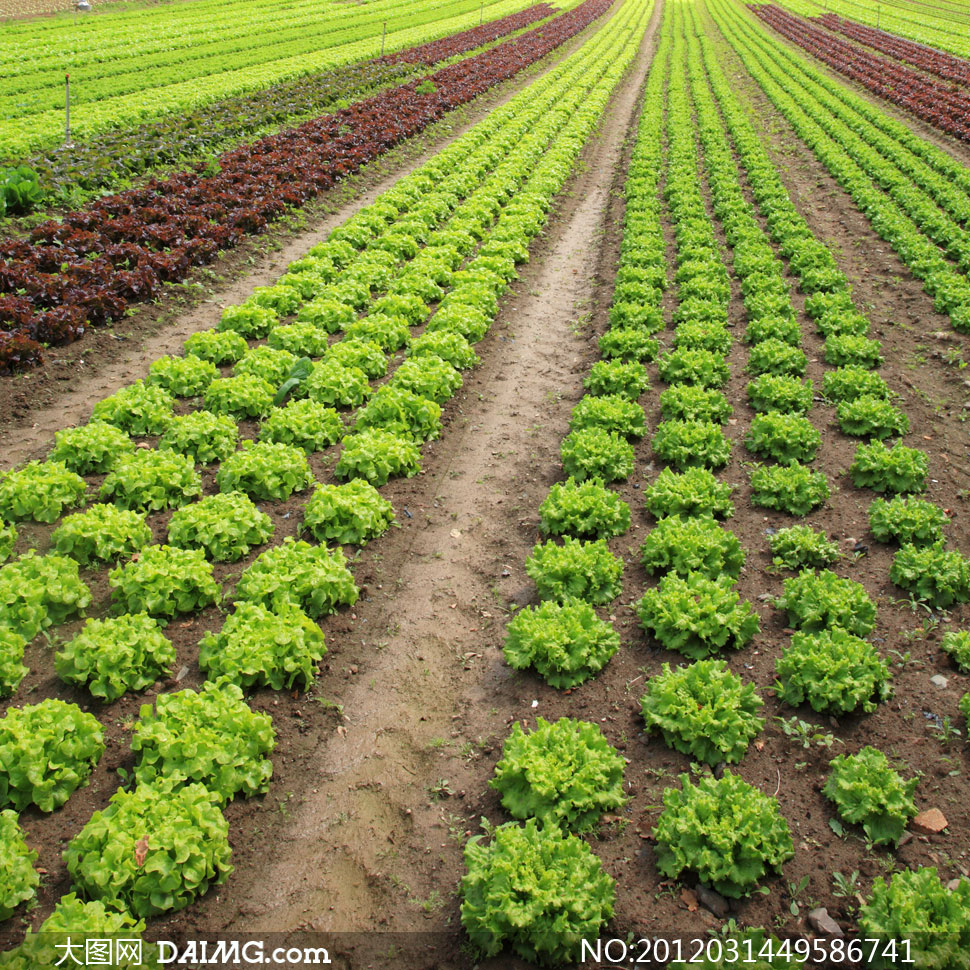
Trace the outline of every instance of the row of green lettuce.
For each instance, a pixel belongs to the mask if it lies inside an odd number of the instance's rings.
[[[0,483],[0,502],[6,516],[52,522],[83,498],[78,471],[100,476],[103,503],[63,519],[53,535],[64,555],[27,553],[0,570],[7,656],[15,667],[27,632],[66,620],[85,608],[90,597],[71,552],[85,562],[120,561],[109,577],[118,616],[91,620],[58,654],[57,670],[66,680],[102,690],[105,699],[166,674],[173,660],[159,621],[221,600],[211,560],[236,560],[269,538],[270,521],[252,502],[281,501],[311,484],[306,455],[341,432],[344,444],[334,471],[347,485],[319,485],[305,508],[302,526],[322,540],[361,542],[386,530],[393,512],[373,487],[420,469],[420,444],[440,434],[440,404],[408,388],[415,385],[443,402],[461,385],[460,370],[478,361],[470,344],[485,336],[503,293],[573,166],[622,71],[611,53],[635,50],[650,11],[645,4],[627,3],[605,29],[569,60],[353,218],[288,270],[283,280],[224,312],[219,328],[189,337],[186,356],[156,361],[148,380],[130,385],[96,406],[93,423],[59,433],[53,459],[10,472]],[[181,907],[230,875],[228,829],[221,808],[231,797],[266,791],[274,739],[270,718],[249,710],[242,689],[257,685],[306,687],[326,647],[315,619],[354,602],[358,593],[341,550],[287,538],[253,560],[236,585],[234,613],[199,645],[199,662],[210,678],[201,691],[181,690],[144,707],[131,743],[137,758],[132,788],[121,788],[68,845],[64,861],[96,931],[141,931],[143,918]],[[29,804],[51,811],[87,780],[105,745],[99,721],[76,706],[54,699],[10,709],[0,723],[0,760],[6,805],[4,850],[16,875],[3,900],[8,910],[33,895],[38,877],[12,814]],[[168,545],[147,545],[145,513],[174,507]],[[405,343],[410,356],[376,392],[352,359],[383,376],[391,354]],[[200,500],[197,465],[220,461],[217,494]],[[259,440],[236,450],[236,420],[262,416]],[[221,378],[214,362],[237,354],[243,371]],[[413,286],[438,307],[421,336],[410,334],[431,313]],[[333,405],[359,408],[349,432]],[[208,404],[197,411],[175,406],[173,394]],[[39,936],[7,959],[33,959]],[[137,447],[130,438],[155,435],[159,447]],[[267,333],[267,344],[251,347],[245,339]],[[344,338],[328,346],[328,334],[342,329]],[[371,310],[358,320],[356,306]]]
[[[760,27],[752,24],[729,4],[715,2],[709,5],[718,27],[767,96],[867,218],[878,235],[887,242],[933,298],[936,311],[947,314],[955,330],[970,333],[970,245],[970,172],[947,152],[921,138],[841,84],[829,78]]]
[[[869,440],[858,447],[849,475],[853,484],[891,497],[873,499],[869,511],[870,529],[876,541],[900,544],[889,578],[932,610],[968,601],[970,565],[959,552],[943,548],[944,510],[914,495],[927,487],[927,454],[898,443],[886,448],[884,439],[908,432],[908,420],[891,402],[891,392],[875,370],[881,362],[879,341],[867,340],[868,321],[852,302],[848,281],[797,212],[728,79],[713,47],[700,28],[697,13],[692,11],[690,67],[708,164],[724,168],[710,179],[715,196],[720,179],[729,181],[734,204],[721,217],[730,240],[733,213],[747,208],[749,220],[756,208],[744,204],[737,175],[740,167],[772,239],[806,298],[806,310],[825,339],[825,362],[834,367],[824,375],[823,397],[835,406],[841,432]],[[876,606],[863,587],[824,568],[836,562],[839,550],[822,535],[806,528],[803,542],[779,552],[771,538],[776,565],[804,570],[785,582],[784,595],[776,601],[797,633],[778,664],[777,694],[791,704],[807,703],[815,712],[838,716],[855,711],[870,712],[891,693],[889,667],[865,638],[874,629]],[[863,935],[889,940],[911,939],[917,965],[943,965],[970,942],[970,883],[963,879],[955,890],[944,888],[934,868],[897,871],[890,880],[877,879],[858,917]],[[917,810],[913,797],[919,777],[904,779],[881,751],[868,745],[855,754],[835,757],[824,790],[844,822],[860,825],[871,843],[895,846]],[[970,633],[955,631],[943,635],[943,645],[961,671],[968,672]],[[857,356],[831,352],[832,336],[855,335]],[[970,694],[959,705],[970,716]],[[815,390],[806,381],[809,400]]]

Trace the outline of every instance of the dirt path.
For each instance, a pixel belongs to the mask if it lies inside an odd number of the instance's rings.
[[[182,284],[167,288],[157,304],[139,306],[137,312],[109,327],[94,329],[74,344],[49,350],[45,366],[0,380],[0,470],[47,454],[56,430],[89,420],[92,404],[125,384],[146,375],[149,364],[163,354],[180,353],[185,338],[194,332],[216,326],[225,306],[244,301],[255,287],[274,283],[290,263],[407,174],[415,170],[536,79],[545,74],[577,49],[615,13],[615,9],[539,62],[477,100],[453,112],[415,138],[392,150],[332,191],[263,234],[249,238],[217,264],[198,269]]]
[[[579,398],[589,344],[576,324],[590,304],[598,268],[592,255],[604,230],[609,200],[653,47],[655,16],[634,68],[615,95],[600,135],[586,149],[582,168],[540,249],[515,287],[481,351],[484,362],[451,405],[451,424],[418,486],[401,483],[392,500],[415,516],[376,555],[366,551],[357,572],[370,576],[369,601],[356,611],[357,629],[390,630],[387,639],[364,650],[340,693],[345,722],[314,754],[320,782],[274,835],[273,859],[237,871],[225,898],[204,908],[206,924],[255,932],[303,927],[330,933],[376,926],[399,932],[415,929],[448,932],[458,913],[452,894],[462,871],[460,845],[468,828],[461,809],[484,774],[476,762],[507,729],[508,722],[530,710],[532,697],[516,687],[501,653],[504,602],[515,584],[523,586],[522,566],[534,540],[532,529],[523,529],[559,471],[558,451],[571,402]]]

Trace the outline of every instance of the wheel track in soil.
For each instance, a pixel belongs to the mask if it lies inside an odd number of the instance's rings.
[[[391,497],[399,511],[403,497],[415,520],[361,559],[379,580],[355,609],[356,630],[393,628],[381,650],[370,649],[365,668],[354,666],[339,699],[346,713],[343,726],[313,755],[320,782],[274,836],[275,849],[265,865],[235,872],[225,893],[195,908],[193,923],[254,933],[306,928],[327,934],[369,928],[451,934],[457,947],[457,905],[451,895],[463,869],[458,839],[449,838],[447,816],[460,812],[466,793],[486,785],[488,772],[447,749],[460,726],[466,738],[500,735],[531,698],[520,697],[502,657],[503,617],[491,590],[523,562],[531,548],[531,529],[521,528],[559,474],[559,444],[568,422],[568,404],[580,398],[589,340],[572,324],[590,303],[597,280],[599,236],[605,231],[610,194],[624,177],[618,170],[652,52],[661,6],[658,2],[634,66],[614,95],[598,134],[594,135],[536,253],[507,297],[491,332],[479,348],[484,361],[452,402],[450,427],[415,485],[402,484]],[[456,795],[447,801],[434,801],[427,792],[442,777]],[[416,903],[439,897],[443,905],[422,908]]]

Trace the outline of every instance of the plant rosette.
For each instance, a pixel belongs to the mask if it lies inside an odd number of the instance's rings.
[[[32,550],[0,568],[0,624],[19,634],[29,641],[41,631],[63,622],[84,611],[91,602],[91,592],[79,577],[78,563],[72,559],[54,554],[39,556]]]
[[[139,692],[162,678],[176,662],[176,649],[162,632],[160,625],[145,612],[104,619],[89,619],[81,630],[59,650],[55,657],[55,669],[61,680],[86,687],[91,694],[106,702],[111,702],[130,690]]]
[[[535,818],[542,822],[557,825],[566,831],[582,832],[595,827],[603,813],[618,810],[627,800],[623,790],[624,760],[608,742],[597,725],[563,717],[552,724],[539,716],[534,731],[526,731],[517,721],[505,743],[490,786],[500,792],[503,805],[513,817],[520,819]]]
[[[153,616],[168,617],[191,612],[221,602],[222,591],[202,550],[181,549],[166,545],[147,546],[137,558],[109,573],[109,584],[113,589],[112,600],[122,612],[133,613],[145,612]]]
[[[535,607],[529,607],[516,614],[506,627],[505,658],[512,668],[523,670],[533,667],[553,688],[566,689],[576,686],[597,673],[619,649],[621,639],[610,624],[600,619],[590,604],[584,601],[572,599],[561,603],[548,600]]]
[[[686,666],[673,669],[665,663],[660,674],[650,679],[641,701],[641,711],[647,731],[658,730],[668,745],[700,761],[713,765],[723,761],[731,763],[740,761],[753,738],[763,729],[765,721],[759,714],[763,701],[751,683],[746,684],[730,671],[723,659],[699,660]]]
[[[203,410],[176,417],[158,442],[158,450],[174,452],[187,457],[195,464],[207,465],[228,458],[236,449],[238,437],[238,427],[232,417]]]
[[[131,749],[138,759],[133,773],[138,784],[153,784],[160,780],[175,786],[199,782],[226,803],[241,793],[244,797],[267,792],[273,769],[269,756],[276,744],[271,716],[251,710],[239,686],[224,680],[204,683],[198,692],[188,689],[158,696],[154,704],[143,704],[132,738]]]
[[[60,462],[77,475],[101,474],[108,472],[122,455],[134,453],[136,445],[124,431],[107,422],[94,420],[85,425],[57,431],[55,435],[55,445],[49,456],[49,461]]]
[[[852,580],[841,578],[830,570],[813,571],[803,570],[795,576],[784,581],[783,595],[774,600],[775,607],[787,611],[789,625],[796,629],[809,632],[840,628],[859,637],[867,636],[875,628],[876,605],[870,598],[863,585]]]
[[[254,603],[239,602],[218,633],[207,632],[200,642],[199,663],[202,670],[212,679],[224,678],[241,687],[268,686],[276,690],[308,687],[314,679],[316,666],[326,653],[324,636],[318,625],[297,607],[289,604],[278,605],[272,610]]]
[[[23,663],[26,641],[21,635],[0,624],[0,698],[5,698],[13,695],[20,683],[29,671]]]
[[[223,461],[215,479],[222,493],[240,491],[257,501],[274,500],[285,501],[295,492],[302,492],[313,483],[313,475],[304,451],[292,445],[267,441],[255,442],[244,440],[240,449]]]
[[[393,505],[382,497],[375,487],[362,479],[353,479],[343,485],[318,485],[305,507],[301,529],[309,531],[318,542],[363,545],[384,533],[395,521]]]
[[[334,469],[335,476],[346,481],[357,478],[365,480],[377,487],[385,485],[391,477],[414,477],[421,469],[421,455],[418,445],[411,439],[382,429],[372,428],[345,436],[342,441],[342,450]]]
[[[871,746],[864,746],[857,754],[836,756],[830,763],[830,775],[823,789],[825,796],[836,805],[839,816],[849,823],[861,825],[867,836],[873,843],[897,845],[908,823],[918,813],[913,796],[919,781],[918,776],[905,781],[892,766],[884,753]]]
[[[268,541],[273,534],[274,528],[270,517],[258,509],[249,497],[237,491],[208,496],[175,512],[169,522],[168,531],[169,542],[174,547],[203,550],[207,557],[215,561],[233,562],[244,557],[254,548]]]
[[[709,515],[719,519],[730,517],[735,512],[731,498],[734,486],[718,480],[710,470],[702,468],[689,468],[679,473],[665,467],[653,483],[644,489],[645,508],[658,520],[666,516],[678,515],[686,517]]]
[[[945,609],[954,605],[970,601],[970,561],[956,550],[947,550],[941,540],[931,545],[902,545],[894,556],[889,575],[891,582],[934,609]]]
[[[624,533],[629,529],[631,520],[629,506],[613,492],[596,479],[579,483],[570,477],[566,482],[554,484],[539,509],[541,531],[546,535],[568,536],[585,539],[608,539]]]
[[[284,407],[275,409],[260,425],[260,440],[297,446],[307,453],[322,451],[340,440],[345,431],[344,423],[335,409],[312,400],[304,399],[291,402]]]
[[[510,822],[493,829],[491,843],[484,844],[480,835],[469,840],[465,848],[466,873],[461,880],[461,920],[473,946],[485,957],[497,956],[507,946],[524,959],[549,965],[569,964],[578,958],[582,939],[594,939],[612,916],[616,885],[589,846],[574,834],[564,834],[556,827],[530,819],[523,825]]]
[[[621,592],[622,562],[610,552],[605,540],[584,541],[565,536],[561,545],[551,541],[536,545],[526,562],[526,572],[535,583],[541,598],[561,601],[574,598],[582,599],[594,605],[604,605],[615,599]]]
[[[944,539],[944,528],[949,520],[945,511],[935,504],[914,496],[897,496],[888,500],[876,498],[870,505],[868,513],[871,532],[878,542],[921,545],[939,542]]]
[[[88,566],[94,562],[105,563],[129,558],[152,541],[152,532],[146,521],[146,513],[130,510],[120,509],[113,505],[95,504],[84,511],[67,516],[51,536],[52,543],[59,554],[73,558],[81,565]]]
[[[736,580],[744,564],[745,554],[733,532],[720,526],[712,516],[694,516],[687,518],[675,515],[661,518],[654,529],[649,532],[641,547],[641,562],[649,575],[674,573],[684,576],[694,572],[714,580],[725,575]]]
[[[232,871],[227,822],[219,806],[219,796],[197,783],[181,787],[140,785],[131,792],[121,788],[113,795],[106,810],[96,811],[78,835],[69,842],[63,854],[76,891],[87,897],[144,918],[182,909],[213,886],[224,883]]]
[[[34,899],[41,877],[33,865],[39,854],[28,847],[18,821],[18,814],[6,808],[0,812],[0,921],[9,919],[20,905]]]
[[[821,568],[829,566],[842,557],[838,545],[827,538],[824,533],[818,532],[808,525],[798,525],[776,531],[768,537],[768,543],[773,559],[773,565],[794,570],[809,568]]]
[[[51,812],[65,803],[72,792],[87,782],[92,771],[105,750],[103,731],[96,717],[81,710],[78,706],[55,699],[46,699],[35,705],[9,708],[0,720],[0,807],[11,807],[19,813],[32,803],[43,812]]]
[[[192,458],[167,450],[139,450],[134,454],[120,458],[106,477],[100,489],[100,497],[123,509],[146,511],[155,511],[178,507],[199,496],[202,491],[201,477],[196,470]]]
[[[776,799],[768,796],[727,769],[719,779],[702,775],[694,785],[687,774],[680,775],[681,788],[667,788],[663,795],[664,808],[653,831],[659,871],[669,878],[678,878],[685,871],[695,872],[700,882],[729,898],[739,898],[750,894],[765,875],[780,871],[783,863],[795,855],[789,826],[780,812]]]
[[[21,468],[9,472],[0,479],[0,513],[10,521],[32,520],[37,522],[52,523],[68,508],[85,505],[87,482],[63,463],[55,461],[31,461]]]
[[[774,689],[779,698],[794,707],[807,702],[815,711],[838,715],[859,710],[872,713],[879,702],[887,700],[892,694],[891,674],[888,665],[870,643],[839,628],[794,633],[790,644],[776,661],[777,680]]]
[[[171,394],[162,387],[138,380],[95,404],[92,413],[93,420],[104,421],[131,435],[140,436],[161,435],[174,418],[173,410],[175,401]]]
[[[286,537],[283,543],[262,553],[242,574],[235,592],[237,599],[254,603],[279,611],[289,604],[297,607],[313,618],[335,612],[342,606],[352,606],[357,600],[359,593],[342,550],[330,550],[323,546],[313,546],[304,541]]]
[[[825,504],[830,495],[828,480],[823,472],[810,469],[798,462],[787,465],[753,466],[750,473],[750,482],[752,489],[751,502],[756,506],[785,512],[791,515],[800,517]]]
[[[935,867],[920,867],[915,870],[903,870],[892,874],[889,880],[879,877],[874,880],[870,899],[859,909],[858,920],[861,934],[868,938],[885,942],[909,941],[905,952],[913,960],[909,965],[924,970],[965,970],[970,945],[970,880],[962,877],[952,890],[943,883]],[[895,959],[881,956],[882,947],[869,965],[875,970],[894,970],[902,964]]]
[[[561,445],[561,459],[566,474],[578,481],[598,479],[606,483],[627,479],[634,469],[634,451],[628,441],[617,433],[599,428],[575,430],[564,438]]]
[[[742,600],[739,593],[730,586],[727,580],[721,582],[693,573],[683,578],[673,573],[663,577],[657,587],[648,589],[636,606],[641,627],[664,647],[681,653],[690,659],[701,660],[728,648],[742,649],[760,630],[760,618],[749,602]]]

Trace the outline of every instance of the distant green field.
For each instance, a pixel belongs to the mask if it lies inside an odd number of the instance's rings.
[[[386,22],[385,51],[392,51],[431,40],[528,7],[531,0],[446,0],[418,0],[404,4],[397,0],[372,0],[352,4],[330,0],[272,0],[258,5],[248,0],[199,0],[148,8],[107,8],[77,18],[63,17],[8,23],[0,28],[0,156],[16,157],[58,143],[64,132],[64,73],[71,74],[72,131],[82,138],[97,131],[137,124],[173,112],[378,55]]]

